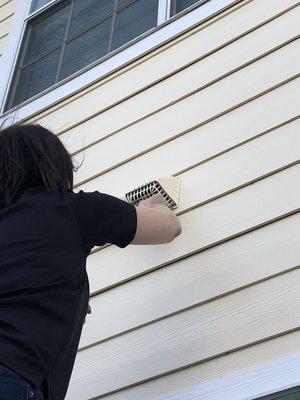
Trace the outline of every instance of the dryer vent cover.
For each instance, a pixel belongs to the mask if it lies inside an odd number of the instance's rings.
[[[173,209],[177,208],[179,203],[180,181],[180,177],[169,177],[162,177],[152,181],[143,184],[137,187],[124,195],[127,201],[138,205],[140,201],[150,197],[154,194],[160,193],[165,199],[169,208]]]

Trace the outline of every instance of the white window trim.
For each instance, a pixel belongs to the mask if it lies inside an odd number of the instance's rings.
[[[0,62],[1,75],[0,88],[0,123],[6,126],[32,116],[91,85],[95,82],[154,49],[195,26],[241,0],[210,0],[200,6],[196,3],[169,19],[169,13],[171,0],[159,0],[158,25],[126,44],[79,71],[4,113],[3,111],[13,73],[17,60],[26,26],[26,21],[33,15],[52,6],[61,0],[53,0],[36,12],[29,15],[31,0],[17,0],[16,6],[9,33]]]
[[[252,400],[298,386],[300,385],[300,352],[292,355],[270,362],[236,373],[210,381],[206,383],[191,387],[187,390],[181,391],[175,394],[160,398],[159,400],[194,400],[198,399],[213,400]]]

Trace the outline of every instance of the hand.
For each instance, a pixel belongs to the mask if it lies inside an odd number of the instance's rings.
[[[88,307],[87,314],[91,314],[92,311],[91,310],[90,304],[88,304]],[[85,318],[83,325],[84,323],[85,325],[86,320]]]
[[[140,201],[138,205],[139,206],[151,206],[157,204],[162,204],[168,206],[168,204],[166,200],[161,193],[157,193],[155,194],[154,194],[150,197]]]

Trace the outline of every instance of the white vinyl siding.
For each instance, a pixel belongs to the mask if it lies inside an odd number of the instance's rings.
[[[167,80],[161,85],[157,85],[146,91],[116,106],[73,128],[60,136],[61,140],[66,144],[71,152],[77,152],[84,146],[85,168],[80,169],[75,178],[76,185],[81,184],[92,177],[96,177],[100,171],[107,171],[111,169],[119,162],[124,162],[146,151],[151,147],[156,147],[164,141],[169,141],[176,136],[193,129],[201,130],[199,120],[207,123],[217,115],[221,115],[242,104],[249,98],[257,96],[261,92],[269,90],[278,83],[296,76],[299,70],[300,60],[300,53],[296,51],[300,43],[300,39],[285,45],[268,56],[264,56],[254,63],[229,75],[223,79],[206,87],[197,84],[196,78],[202,81],[204,75],[197,73],[195,79],[192,73],[188,74],[179,74],[177,83],[174,77]],[[184,83],[193,91],[180,97]],[[110,154],[110,158],[104,157],[97,160],[99,153]],[[80,153],[75,156],[79,162],[84,155]],[[174,118],[174,115],[186,115],[188,118]],[[174,97],[174,91],[178,92],[179,99]],[[216,93],[226,93],[226,95],[216,96]],[[130,116],[134,117],[135,123],[129,120]],[[167,97],[173,94],[173,102]],[[119,152],[114,152],[113,148],[119,148]],[[291,56],[296,62],[290,62]],[[252,86],[248,83],[252,77]],[[156,102],[159,108],[154,110]],[[200,107],[193,107],[196,103]],[[141,140],[141,131],[143,135],[143,140]],[[235,129],[236,134],[240,133]]]
[[[269,338],[288,332],[295,327],[295,315],[299,309],[298,283],[300,278],[300,271],[296,270],[285,274],[205,304],[179,312],[175,315],[161,320],[103,342],[78,353],[76,364],[71,380],[68,399],[88,399],[142,382],[148,379],[197,363],[217,357],[251,344],[258,343]],[[101,327],[101,315],[97,318]],[[136,297],[144,294],[136,292]],[[149,302],[149,298],[144,298],[144,302]],[[165,282],[167,291],[169,282]],[[143,306],[139,313],[143,313]],[[176,292],[173,287],[175,297]]]
[[[14,12],[15,2],[15,0],[1,0],[0,3],[0,57],[2,55],[5,43],[9,33],[9,30]],[[1,57],[0,60],[1,62]]]
[[[183,258],[176,262],[169,262],[162,268],[152,273],[133,280],[133,276],[139,271],[132,271],[132,277],[126,284],[116,287],[112,290],[107,290],[98,295],[94,292],[95,287],[90,288],[92,296],[90,302],[92,309],[96,311],[94,315],[88,316],[89,327],[81,338],[79,349],[82,349],[94,343],[116,335],[120,335],[125,331],[129,331],[151,321],[177,312],[191,306],[211,301],[221,295],[229,294],[243,287],[250,286],[261,280],[267,279],[281,272],[287,272],[299,262],[297,231],[300,221],[300,215],[292,215],[269,224],[266,220],[263,227],[257,230],[255,225],[247,232],[243,234],[236,232],[236,237],[229,241],[223,240],[217,245],[211,243],[205,251],[200,247],[188,257]],[[105,265],[109,260],[103,255],[98,254],[89,267],[89,274],[92,278],[92,282],[97,283],[96,279],[100,274],[95,269],[99,266]],[[145,304],[144,296],[152,299]],[[118,281],[122,282],[122,276],[118,275]],[[137,297],[136,293],[143,293],[143,296]],[[125,267],[130,261],[127,256]],[[169,286],[165,288],[165,281]],[[143,308],[143,313],[138,312]],[[113,319],[115,324],[110,324]],[[100,321],[98,315],[102,316]]]

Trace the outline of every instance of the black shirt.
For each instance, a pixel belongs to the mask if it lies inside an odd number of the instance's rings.
[[[88,306],[89,294],[89,284],[86,269],[86,258],[93,246],[111,243],[123,249],[133,240],[137,226],[136,206],[121,199],[98,191],[90,192],[80,191],[76,193],[69,189],[47,192],[44,186],[33,186],[22,189],[12,204],[8,206],[0,200],[0,362],[40,387],[48,400],[64,400],[67,391]]]

